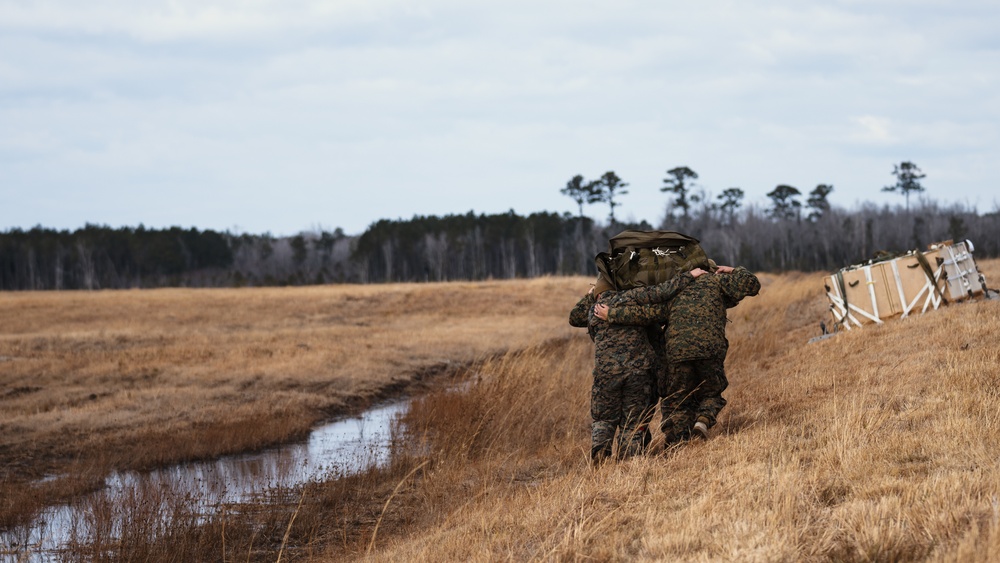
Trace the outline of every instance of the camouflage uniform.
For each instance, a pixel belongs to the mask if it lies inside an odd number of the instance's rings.
[[[654,350],[656,357],[656,362],[654,366],[654,381],[653,388],[654,396],[652,400],[655,405],[660,396],[659,389],[667,379],[669,375],[669,362],[666,353],[666,348],[665,331],[665,318],[662,320],[656,319],[653,323],[646,325],[647,336]]]
[[[653,413],[656,397],[654,368],[658,362],[657,354],[649,340],[646,326],[612,325],[596,317],[590,306],[588,328],[595,343],[595,361],[591,408],[593,418],[591,459],[597,463],[611,454],[616,429],[618,433],[618,452],[620,457],[628,457],[642,452],[651,440],[648,425]],[[603,291],[595,303],[603,303],[612,308],[636,304],[635,297],[642,295],[658,295],[661,300],[668,299],[694,280],[690,275],[676,277],[660,285],[639,290],[646,293]]]
[[[569,319],[569,324],[574,327],[583,328],[588,327],[589,321],[589,316],[595,304],[595,300],[592,293],[587,292],[578,302],[570,312]]]
[[[726,403],[721,394],[728,385],[724,370],[724,362],[728,349],[726,335],[726,309],[733,307],[743,298],[757,294],[760,288],[759,280],[745,268],[738,267],[728,274],[702,275],[664,307],[660,302],[637,295],[637,305],[611,309],[608,316],[611,323],[645,324],[666,320],[666,350],[669,361],[669,377],[659,382],[662,420],[661,426],[668,444],[688,438],[695,421],[701,418],[709,428],[715,424],[717,415]]]

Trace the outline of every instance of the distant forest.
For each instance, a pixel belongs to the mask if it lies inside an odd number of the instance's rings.
[[[944,206],[925,200],[912,207],[863,205],[853,211],[830,206],[814,192],[809,207],[798,204],[794,194],[775,189],[770,208],[728,205],[723,195],[713,204],[704,197],[690,197],[681,205],[673,199],[661,224],[625,224],[610,218],[603,224],[583,215],[582,200],[579,215],[544,212],[521,216],[511,212],[499,214],[464,214],[377,221],[359,236],[346,236],[340,229],[281,237],[188,229],[115,228],[91,225],[72,231],[36,227],[29,230],[13,229],[0,233],[0,290],[99,289],[168,287],[222,287],[501,279],[570,274],[595,275],[594,254],[607,248],[608,238],[627,228],[676,230],[698,238],[709,255],[721,264],[742,265],[756,271],[830,271],[866,261],[879,251],[898,252],[920,248],[938,240],[972,240],[977,257],[1000,257],[1000,212],[981,214],[960,205]]]

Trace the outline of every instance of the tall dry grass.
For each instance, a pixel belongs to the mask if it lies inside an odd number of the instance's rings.
[[[728,401],[710,440],[666,451],[656,443],[651,455],[592,469],[589,463],[589,392],[594,348],[582,330],[520,346],[476,364],[468,378],[417,399],[395,436],[395,457],[388,467],[291,491],[275,491],[273,499],[229,508],[196,523],[181,517],[173,528],[129,536],[81,546],[82,560],[99,553],[107,560],[224,560],[285,561],[374,560],[455,561],[517,560],[848,561],[988,561],[1000,558],[1000,373],[995,336],[1000,328],[1000,301],[979,301],[841,334],[807,345],[828,315],[819,275],[761,275],[763,291],[731,311]],[[514,332],[523,321],[560,323],[579,292],[567,291],[547,321],[516,305],[501,325]],[[994,287],[1000,279],[1000,260],[980,263]]]
[[[918,317],[852,331],[809,345],[827,311],[819,277],[811,274],[763,275],[763,292],[732,311],[729,402],[710,441],[592,470],[585,456],[589,347],[582,333],[564,345],[506,357],[502,364],[483,370],[467,396],[430,399],[411,413],[413,439],[427,439],[434,468],[410,487],[412,523],[396,537],[383,539],[373,560],[548,560],[819,561],[987,561],[1000,559],[1000,354],[994,338],[1000,331],[1000,301],[959,304]],[[981,264],[991,280],[1000,280],[997,260]]]
[[[175,289],[132,291],[0,293],[0,503],[0,528],[28,520],[43,506],[96,487],[111,469],[145,469],[170,463],[256,449],[302,436],[319,420],[356,411],[384,397],[395,396],[475,360],[569,334],[564,303],[574,300],[588,288],[585,278],[542,278],[497,282],[242,289]]]

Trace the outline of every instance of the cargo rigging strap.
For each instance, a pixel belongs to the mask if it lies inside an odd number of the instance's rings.
[[[839,270],[836,274],[836,278],[845,313],[843,317],[836,322],[836,324],[841,324],[845,326],[849,329],[848,319],[850,310],[847,295],[846,288],[843,276],[843,271]]]
[[[933,291],[936,293],[943,303],[947,305],[948,301],[939,287],[938,280],[933,271],[929,263],[923,253],[918,250],[915,255],[920,265],[928,279]]]

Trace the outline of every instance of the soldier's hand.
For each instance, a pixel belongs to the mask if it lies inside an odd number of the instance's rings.
[[[608,317],[608,313],[609,307],[605,304],[596,304],[594,310],[595,315],[602,320],[607,321]]]
[[[692,277],[696,278],[703,274],[707,273],[709,273],[704,270],[700,268],[696,268],[689,271],[692,276]]]
[[[721,265],[717,266],[717,272],[720,273],[730,273],[735,269],[731,266],[726,266]]]

